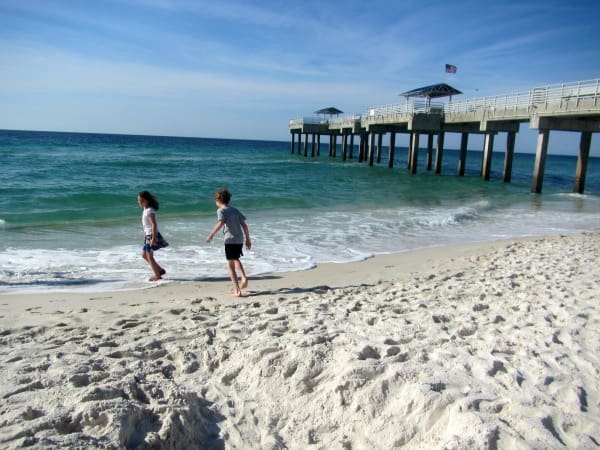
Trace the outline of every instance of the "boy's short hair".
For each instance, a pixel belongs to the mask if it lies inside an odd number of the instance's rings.
[[[214,193],[214,199],[218,201],[223,204],[227,205],[229,202],[231,198],[231,193],[225,188],[221,188]]]

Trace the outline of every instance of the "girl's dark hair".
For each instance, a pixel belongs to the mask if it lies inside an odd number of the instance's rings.
[[[231,193],[225,188],[221,188],[214,193],[214,198],[223,204],[228,205],[231,199]]]
[[[148,202],[148,206],[156,210],[160,209],[159,208],[159,203],[155,197],[148,191],[144,190],[144,191],[139,192],[138,196],[142,198]]]

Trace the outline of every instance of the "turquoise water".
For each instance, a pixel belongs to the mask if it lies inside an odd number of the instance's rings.
[[[62,133],[0,131],[1,188],[0,200],[0,293],[37,290],[96,290],[146,287],[149,270],[140,256],[142,235],[137,192],[147,188],[160,200],[159,225],[172,247],[157,252],[156,258],[168,269],[168,281],[191,281],[226,275],[221,241],[217,239],[207,246],[203,239],[217,220],[212,191],[226,185],[233,193],[232,203],[245,213],[253,236],[254,248],[243,257],[249,274],[307,269],[320,262],[343,262],[363,259],[379,253],[400,252],[415,248],[529,235],[567,233],[596,228],[600,223],[600,159],[592,158],[588,167],[585,195],[572,194],[576,157],[548,155],[542,195],[530,194],[534,155],[516,153],[511,184],[502,183],[503,152],[494,153],[491,181],[480,180],[481,152],[469,151],[466,177],[455,176],[459,153],[446,149],[442,177],[425,170],[423,149],[417,176],[406,171],[406,149],[398,148],[394,169],[387,169],[387,150],[378,166],[327,157],[325,144],[318,159],[290,154],[290,142],[278,142]]]

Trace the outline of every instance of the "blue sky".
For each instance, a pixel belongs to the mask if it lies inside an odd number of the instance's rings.
[[[474,1],[335,1],[311,0],[295,1],[93,0],[0,0],[0,128],[283,140],[289,140],[288,121],[332,105],[348,113],[362,113],[369,107],[402,102],[401,92],[433,83],[447,82],[465,93],[456,99],[529,90],[536,86],[600,78],[600,1],[523,0],[486,2]],[[524,123],[517,138],[517,151],[535,151],[535,135]],[[550,137],[550,151],[555,140],[566,146],[578,146],[578,135]],[[446,62],[458,66],[456,75],[443,72]],[[592,155],[598,156],[600,136],[594,134]],[[454,145],[454,138],[446,138],[449,147]]]

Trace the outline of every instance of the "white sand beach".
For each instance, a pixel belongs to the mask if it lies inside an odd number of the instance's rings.
[[[359,263],[322,265],[310,271],[252,277],[244,298],[229,298],[229,280],[188,283],[169,282],[141,291],[87,294],[0,295],[0,448],[251,449],[594,449],[600,447],[600,231],[579,234],[437,248],[377,257]]]

